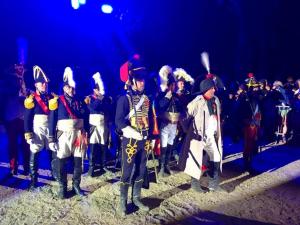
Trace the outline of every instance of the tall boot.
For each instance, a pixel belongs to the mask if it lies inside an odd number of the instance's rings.
[[[65,199],[67,194],[67,173],[65,167],[65,165],[66,159],[61,159],[57,158],[56,164],[55,164],[57,168],[58,183],[59,183],[58,197],[62,199]]]
[[[220,162],[217,162],[209,161],[210,169],[208,173],[209,177],[208,186],[209,191],[224,191],[219,185],[220,181],[219,180]]]
[[[57,165],[58,161],[57,163],[58,160],[56,152],[52,151],[51,152],[51,173],[53,178],[57,181],[58,181],[58,174],[57,167],[58,169]]]
[[[82,170],[82,158],[80,157],[74,157],[74,164],[73,181],[73,189],[77,195],[82,196],[84,196],[84,194],[80,187],[81,178]]]
[[[107,145],[101,145],[100,156],[100,169],[101,173],[105,173],[108,172],[108,168],[107,170],[105,163],[106,165],[106,156],[108,149]]]
[[[169,163],[170,161],[173,148],[173,145],[167,145],[167,148],[165,162],[165,173],[168,173],[166,174],[171,175],[171,171],[169,165]]]
[[[38,175],[37,168],[37,157],[38,153],[36,153],[30,152],[29,169],[30,167],[30,178],[31,178],[29,190],[34,190],[37,186],[37,179]]]
[[[89,145],[90,149],[89,162],[89,166],[88,175],[92,177],[96,176],[95,175],[95,166],[96,156],[96,152],[97,144],[91,144]]]
[[[128,192],[129,184],[125,183],[122,183],[121,181],[120,186],[120,201],[119,206],[117,210],[117,211],[122,217],[126,215],[127,213],[127,202]]]
[[[161,147],[160,158],[159,162],[159,166],[160,170],[158,175],[162,177],[164,177],[168,175],[165,172],[165,164],[167,149],[167,147]]]
[[[195,178],[192,177],[191,180],[191,187],[194,191],[202,193],[206,192],[202,189],[202,188],[200,184],[200,181]]]
[[[141,191],[143,183],[143,180],[139,180],[141,181],[135,181],[133,186],[132,195],[132,201],[140,210],[145,211],[146,211],[146,212],[150,210],[149,207],[144,205],[141,201]]]

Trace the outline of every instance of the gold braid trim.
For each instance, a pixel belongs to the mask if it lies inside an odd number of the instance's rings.
[[[147,140],[145,143],[145,145],[144,150],[148,153],[151,149],[151,145],[150,140]]]
[[[125,151],[126,151],[128,157],[127,162],[130,163],[132,162],[132,158],[137,152],[137,141],[136,139],[134,144],[131,144],[132,139],[130,138],[129,142],[126,147]]]

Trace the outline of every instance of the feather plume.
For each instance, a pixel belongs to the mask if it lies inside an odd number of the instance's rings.
[[[105,93],[104,84],[101,78],[101,74],[98,72],[96,73],[92,76],[95,81],[96,85],[97,83],[99,87],[99,90],[100,94],[104,95]]]
[[[70,67],[66,67],[64,73],[63,77],[63,81],[68,83],[69,86],[75,88],[76,84],[73,78],[73,72],[71,68]]]
[[[185,81],[191,83],[189,84],[193,84],[194,82],[194,80],[184,69],[180,68],[176,68],[174,72],[174,75],[177,80],[180,80],[178,79],[183,78]]]
[[[201,52],[201,61],[203,66],[204,66],[208,73],[210,73],[210,69],[209,56],[207,52],[203,52],[202,54]]]
[[[159,70],[160,82],[160,87],[162,91],[165,91],[167,88],[168,76],[173,73],[173,71],[171,67],[167,65],[165,65]]]

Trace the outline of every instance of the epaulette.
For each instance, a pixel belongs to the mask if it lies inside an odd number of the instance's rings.
[[[55,97],[51,99],[50,99],[48,104],[49,106],[49,110],[53,110],[52,111],[57,109],[58,107],[58,100],[59,96],[54,94],[54,93],[51,94]]]
[[[24,105],[26,109],[30,109],[34,108],[35,104],[34,106],[34,95],[32,94],[27,97],[26,98],[24,101]]]
[[[91,97],[90,96],[86,96],[88,97],[85,97],[84,102],[88,105],[89,105],[91,101]]]

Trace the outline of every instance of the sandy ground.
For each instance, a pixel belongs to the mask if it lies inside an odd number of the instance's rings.
[[[143,189],[143,202],[150,206],[151,210],[147,213],[139,212],[129,203],[130,213],[125,219],[120,217],[115,213],[119,201],[118,182],[119,173],[107,173],[101,177],[91,178],[83,174],[81,186],[88,196],[82,198],[72,195],[66,200],[61,200],[56,197],[58,187],[56,182],[49,180],[49,170],[38,170],[42,176],[38,179],[41,186],[32,192],[25,190],[29,184],[29,178],[19,175],[13,178],[8,177],[2,174],[7,171],[8,163],[0,163],[1,180],[0,191],[0,224],[112,224],[217,224],[300,224],[300,148],[281,146],[266,149],[257,156],[254,164],[259,174],[255,176],[251,176],[242,170],[240,146],[229,144],[224,149],[228,149],[221,181],[221,185],[227,192],[196,193],[190,189],[190,178],[182,172],[174,170],[172,176],[160,179],[158,183],[151,182],[150,189]],[[206,178],[202,179],[204,187],[207,182]],[[69,180],[69,189],[71,186],[71,174]],[[149,167],[153,166],[153,162],[149,161]]]

